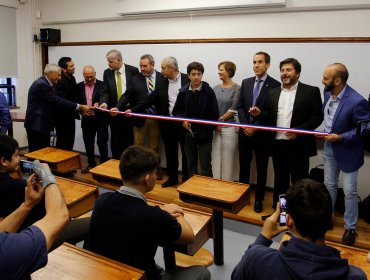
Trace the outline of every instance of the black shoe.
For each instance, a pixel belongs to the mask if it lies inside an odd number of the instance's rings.
[[[342,242],[343,245],[352,246],[355,242],[356,236],[357,238],[357,234],[355,230],[347,229],[346,229],[343,235]]]
[[[93,168],[95,166],[92,166],[88,165],[87,167],[81,170],[81,173],[84,174],[89,173],[89,170]]]
[[[263,206],[262,201],[258,201],[256,200],[254,204],[254,212],[259,213],[261,213],[263,210]]]
[[[165,188],[177,185],[179,183],[176,181],[172,181],[168,180],[161,185],[163,189],[164,188]]]

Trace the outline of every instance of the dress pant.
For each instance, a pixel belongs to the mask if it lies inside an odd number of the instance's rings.
[[[134,127],[134,141],[135,145],[146,145],[146,144],[152,149],[159,154],[160,133],[159,128],[158,120],[152,119],[146,119],[143,126],[141,127]]]
[[[182,123],[171,121],[159,121],[159,125],[162,138],[164,144],[166,160],[166,169],[169,181],[174,182],[178,182],[178,168],[179,164],[178,153],[178,145],[180,144],[182,159],[182,172],[183,176],[182,181],[186,181],[189,177],[189,175],[185,152],[184,143],[185,132],[181,124]]]
[[[96,116],[86,117],[82,117],[81,124],[82,131],[86,154],[88,159],[88,163],[90,167],[96,166],[95,155],[95,138],[97,135],[97,144],[99,149],[100,159],[100,163],[107,161],[108,155],[108,145],[107,147],[108,136],[104,133],[100,133],[99,127],[100,123],[99,117],[104,117],[100,115],[103,112],[96,112]]]
[[[290,184],[302,179],[308,178],[309,166],[309,157],[300,153],[296,144],[293,140],[274,140],[272,150],[272,154],[273,164],[275,175],[274,182],[273,201],[275,204],[278,200],[280,194],[285,194],[287,190],[290,186]]]
[[[111,138],[111,144],[112,158],[119,160],[123,151],[134,143],[133,138],[133,129],[131,120],[127,117],[122,115],[116,115],[115,117],[109,116],[110,120]]]
[[[198,144],[193,137],[189,131],[185,135],[185,149],[187,161],[188,162],[189,178],[193,176],[193,175],[197,173],[198,159],[199,159],[200,170],[199,174],[204,176],[213,177],[212,170],[212,160],[211,156],[212,152],[212,143]]]
[[[75,137],[75,114],[71,113],[68,113],[64,115],[63,114],[59,114],[56,119],[55,128],[57,137],[56,144],[56,148],[72,151],[73,149]]]
[[[250,184],[250,174],[251,164],[253,157],[253,151],[255,156],[256,161],[257,175],[257,180],[255,196],[255,201],[263,201],[265,193],[267,178],[267,171],[269,159],[269,143],[268,138],[265,133],[256,132],[254,136],[247,137],[241,129],[239,132],[239,159],[240,165],[239,182]]]
[[[233,127],[221,127],[220,131],[216,130],[214,132],[212,147],[212,161],[213,177],[217,179],[221,179],[229,181],[234,181],[235,177],[235,169],[237,168],[238,160],[237,152],[238,150],[238,135],[236,129]]]
[[[28,146],[29,152],[32,152],[40,149],[45,148],[50,146],[50,133],[48,134],[46,134],[26,128],[28,129],[26,129],[28,141]]]

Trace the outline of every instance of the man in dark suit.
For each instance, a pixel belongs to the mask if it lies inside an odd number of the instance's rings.
[[[117,108],[122,111],[129,105],[131,112],[141,112],[149,114],[157,114],[156,107],[152,104],[148,106],[149,96],[159,90],[161,84],[163,84],[163,75],[154,69],[155,63],[153,56],[146,54],[140,57],[140,73],[132,78],[132,81],[123,97],[119,100]],[[134,139],[135,145],[146,145],[147,142],[150,148],[159,153],[160,134],[158,120],[147,118],[129,118],[133,120],[134,130]]]
[[[127,89],[128,86],[131,82],[133,76],[139,73],[138,69],[136,67],[129,65],[123,63],[121,51],[113,49],[108,52],[106,56],[109,68],[104,71],[103,78],[103,88],[100,94],[99,102],[101,108],[108,108],[117,107],[117,103],[120,98]],[[105,129],[102,133],[105,133],[108,139],[108,124],[110,125],[111,133],[111,144],[112,158],[119,159],[123,151],[129,146],[133,144],[133,138],[132,123],[130,119],[120,115],[112,117],[106,114]]]
[[[298,81],[301,70],[301,64],[295,58],[289,58],[280,62],[280,71],[282,86],[271,90],[266,106],[259,117],[261,111],[257,106],[250,108],[250,114],[264,121],[267,125],[272,126],[309,130],[314,130],[320,125],[323,119],[322,109],[321,111],[322,102],[319,88],[304,84]],[[275,174],[273,200],[273,208],[275,208],[280,194],[284,194],[291,184],[301,179],[308,177],[309,165],[309,158],[316,155],[317,151],[315,139],[314,135],[300,134],[289,132],[277,132],[272,134],[273,138],[272,149],[272,156]]]
[[[91,114],[91,108],[87,105],[81,105],[65,99],[56,94],[55,90],[55,86],[61,78],[61,68],[55,64],[47,64],[44,71],[45,76],[43,76],[36,80],[31,86],[28,93],[28,100],[25,121],[24,125],[26,129],[29,146],[29,151],[33,151],[50,146],[50,132],[54,129],[56,116],[57,108],[63,108],[65,112],[69,112],[73,113],[74,111],[79,110],[84,113]]]
[[[100,132],[100,124],[101,118],[104,118],[106,113],[98,111],[94,111],[94,115],[88,116],[82,116],[81,125],[87,158],[88,158],[88,166],[80,171],[83,173],[87,173],[91,168],[96,166],[95,155],[95,144],[95,137],[97,134],[97,143],[99,148],[100,158],[100,163],[106,162],[108,155],[108,151],[106,134]],[[83,68],[83,75],[85,81],[78,83],[77,88],[82,104],[86,104],[90,106],[98,106],[99,102],[99,93],[103,87],[103,82],[96,79],[96,74],[95,70],[93,66],[88,65]]]
[[[263,211],[263,204],[267,178],[267,170],[269,158],[268,147],[269,143],[268,138],[268,133],[250,128],[239,129],[239,159],[240,165],[239,182],[244,183],[249,183],[251,163],[254,151],[256,160],[257,174],[257,180],[255,198],[254,211],[258,213]],[[245,79],[242,82],[240,94],[240,100],[238,114],[241,123],[246,124],[261,124],[249,114],[249,109],[254,106],[260,108],[264,108],[269,97],[269,91],[274,88],[279,87],[281,84],[266,73],[270,65],[270,55],[264,52],[257,52],[253,58],[253,70],[256,76]]]
[[[58,148],[66,150],[73,150],[74,143],[75,137],[75,119],[80,119],[79,113],[77,111],[73,112],[66,112],[62,109],[58,108],[58,112],[56,115],[55,128],[57,137],[56,146]],[[56,86],[56,91],[59,96],[73,102],[79,103],[80,101],[78,97],[76,80],[73,75],[75,71],[75,67],[74,63],[70,57],[63,57],[59,59],[58,64],[62,68],[61,78],[58,82]]]
[[[347,81],[349,74],[347,68],[342,63],[335,63],[327,67],[324,72],[322,82],[325,86],[323,110],[324,112],[324,130],[330,134],[323,137],[325,141],[324,148],[322,154],[324,161],[324,183],[328,190],[332,199],[333,209],[336,201],[339,177],[341,171],[343,178],[343,189],[345,197],[345,202],[344,225],[345,231],[343,235],[342,244],[352,246],[357,235],[356,230],[356,226],[358,214],[357,179],[358,171],[364,162],[364,155],[362,142],[360,138],[356,136],[356,125],[358,121],[365,120],[369,118],[368,104],[367,100],[348,85]]]

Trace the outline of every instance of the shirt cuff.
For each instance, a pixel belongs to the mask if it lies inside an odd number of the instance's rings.
[[[77,104],[76,109],[74,110],[79,111],[80,109],[80,104]]]

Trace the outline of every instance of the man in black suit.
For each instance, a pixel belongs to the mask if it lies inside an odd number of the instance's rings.
[[[256,160],[257,174],[257,182],[256,186],[254,210],[257,214],[263,211],[263,204],[267,178],[267,170],[269,158],[268,147],[269,143],[268,138],[268,133],[250,128],[239,129],[239,159],[240,165],[239,182],[244,183],[249,183],[251,163],[254,151]],[[255,105],[263,110],[269,96],[269,91],[274,88],[279,87],[280,83],[268,75],[267,71],[270,66],[270,55],[264,52],[257,52],[253,58],[253,69],[255,76],[243,80],[240,93],[240,102],[238,111],[238,115],[241,123],[246,124],[261,124],[249,114],[249,109]]]
[[[280,62],[280,73],[282,84],[281,88],[272,89],[266,106],[261,113],[259,108],[255,106],[250,109],[250,114],[265,121],[266,125],[288,128],[311,130],[315,129],[323,122],[322,102],[319,88],[304,84],[298,81],[301,71],[301,64],[295,58],[289,58]],[[291,182],[293,183],[301,179],[308,177],[309,165],[309,158],[316,155],[317,151],[315,137],[311,135],[288,132],[277,132],[272,134],[273,138],[272,151],[272,155],[275,174],[273,200],[273,208],[275,208],[279,195],[285,193],[289,187]]]
[[[62,109],[58,108],[58,112],[56,116],[55,128],[57,137],[56,146],[58,148],[66,150],[72,150],[74,145],[75,135],[75,119],[80,119],[79,113],[77,111],[73,112],[66,112]],[[56,86],[56,91],[59,96],[67,100],[78,103],[80,102],[79,97],[77,91],[77,85],[75,77],[73,75],[75,71],[75,67],[74,63],[70,57],[63,57],[59,59],[58,64],[62,68],[61,78],[58,82]]]
[[[136,67],[129,65],[123,63],[121,51],[113,49],[108,52],[106,56],[109,68],[104,71],[103,78],[103,88],[100,94],[99,102],[101,108],[110,108],[117,107],[117,103],[130,84],[133,76],[139,73],[138,69]],[[108,124],[110,124],[111,134],[111,144],[112,158],[119,159],[123,151],[129,146],[133,144],[133,137],[132,124],[130,119],[120,115],[113,117],[106,114],[105,129],[102,133],[108,138]]]
[[[140,57],[140,73],[132,78],[132,81],[124,95],[119,101],[116,108],[113,111],[117,109],[123,111],[129,104],[131,112],[138,112],[150,114],[157,114],[156,107],[152,104],[147,105],[150,101],[149,96],[156,93],[155,92],[159,90],[161,84],[163,84],[163,75],[154,69],[155,63],[153,56],[146,54]],[[159,146],[160,136],[158,120],[147,118],[136,118],[129,118],[133,119],[134,131],[134,139],[135,145],[146,145],[147,142],[150,148],[159,153]]]
[[[96,166],[94,147],[95,139],[96,134],[97,136],[97,143],[99,148],[100,158],[100,163],[106,162],[108,155],[108,150],[107,143],[108,139],[104,133],[100,133],[100,124],[101,118],[104,118],[106,113],[97,111],[93,114],[95,115],[87,116],[83,115],[81,122],[82,133],[85,146],[86,153],[88,160],[88,166],[80,171],[83,173],[87,173],[91,168]],[[90,106],[98,106],[99,102],[99,93],[103,87],[103,82],[96,79],[96,74],[95,70],[93,66],[88,65],[83,68],[83,75],[85,81],[78,83],[77,88],[80,99],[82,104],[86,104]]]
[[[56,116],[57,112],[57,108],[63,108],[64,112],[68,113],[72,113],[77,110],[79,110],[84,113],[91,113],[91,108],[87,105],[81,105],[63,98],[56,94],[55,87],[58,82],[61,78],[61,68],[55,64],[47,64],[44,71],[45,76],[43,76],[36,80],[31,86],[28,93],[28,98],[26,114],[24,126],[26,129],[29,147],[30,152],[50,146],[50,132],[54,129]]]

